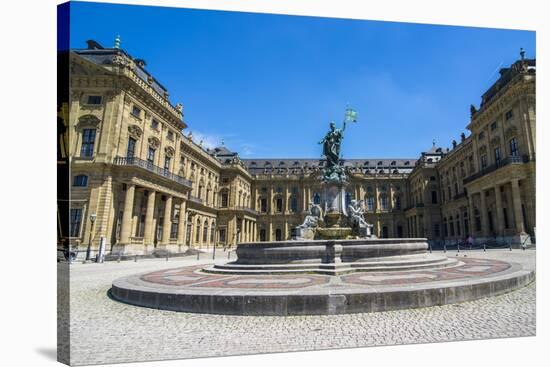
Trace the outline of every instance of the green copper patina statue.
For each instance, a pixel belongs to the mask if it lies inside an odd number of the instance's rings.
[[[347,122],[357,122],[357,112],[348,107],[346,111],[342,129],[338,129],[333,121],[330,122],[329,127],[330,129],[325,136],[319,143],[323,145],[323,155],[326,159],[326,164],[322,171],[322,180],[326,182],[343,182],[347,181],[347,177],[343,167],[340,163],[340,148],[344,135]]]

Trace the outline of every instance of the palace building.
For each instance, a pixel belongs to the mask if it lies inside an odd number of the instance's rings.
[[[171,104],[167,89],[147,71],[145,61],[131,56],[119,47],[105,48],[94,41],[88,41],[88,48],[71,50],[69,54],[69,98],[59,110],[68,138],[66,145],[70,168],[69,231],[62,235],[74,250],[85,251],[90,242],[93,254],[97,252],[101,241],[112,254],[147,255],[161,250],[179,254],[190,248],[232,247],[241,242],[277,241],[290,239],[293,228],[302,223],[310,201],[322,201],[319,177],[324,161],[319,159],[243,159],[223,145],[213,149],[206,148],[189,133],[182,132],[187,128],[182,104]],[[468,125],[469,136],[462,134],[459,142],[453,142],[451,150],[433,146],[418,157],[405,159],[370,158],[341,160],[350,177],[345,199],[364,199],[366,221],[373,224],[374,233],[379,237],[427,237],[434,246],[456,243],[471,235],[477,242],[521,245],[534,241],[536,217],[535,184],[536,107],[535,96],[536,60],[525,59],[522,51],[521,58],[508,68],[501,69],[499,79],[483,94],[479,109],[471,106],[471,119]]]

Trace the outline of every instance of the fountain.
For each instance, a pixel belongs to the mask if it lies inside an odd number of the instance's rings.
[[[345,194],[349,175],[341,163],[340,149],[347,122],[355,121],[353,110],[348,108],[342,129],[337,128],[334,122],[330,122],[329,129],[324,138],[318,143],[323,145],[324,164],[319,178],[322,184],[324,202],[316,203],[312,198],[309,203],[309,208],[302,224],[295,227],[292,241],[260,242],[239,244],[237,248],[237,260],[227,264],[218,264],[204,270],[213,273],[245,274],[252,271],[256,274],[265,274],[307,272],[334,275],[355,271],[384,270],[398,270],[440,267],[454,265],[457,261],[444,256],[427,254],[428,244],[426,238],[388,239],[378,239],[372,232],[373,225],[366,222],[364,215],[364,202],[360,200],[350,200],[347,204]]]

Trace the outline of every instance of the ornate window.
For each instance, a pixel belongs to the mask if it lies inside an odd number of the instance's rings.
[[[127,158],[133,158],[135,155],[136,139],[135,139],[131,137],[128,140],[127,154]]]
[[[78,187],[86,187],[88,183],[88,176],[84,175],[75,175],[73,181],[73,186]]]
[[[96,129],[83,129],[82,136],[81,152],[80,156],[83,157],[92,157],[94,153],[94,147],[96,135]]]
[[[147,158],[147,162],[151,165],[155,164],[154,163],[155,155],[156,150],[152,147],[149,147],[148,149]]]

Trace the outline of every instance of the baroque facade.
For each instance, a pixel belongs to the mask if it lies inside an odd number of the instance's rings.
[[[224,146],[208,149],[194,139],[191,132],[184,134],[183,106],[170,104],[168,90],[146,70],[144,60],[134,58],[118,47],[104,48],[96,42],[88,41],[88,48],[72,50],[69,55],[70,98],[59,110],[69,138],[65,143],[70,163],[70,229],[64,236],[75,250],[84,251],[91,242],[92,253],[96,253],[102,242],[112,254],[146,255],[163,250],[178,254],[190,248],[226,247],[241,242],[289,240],[294,227],[302,223],[310,201],[323,201],[319,178],[324,161],[317,159],[244,159]],[[523,56],[509,68],[502,69],[500,79],[483,95],[479,110],[472,106],[468,138],[463,133],[459,143],[453,142],[453,149],[432,148],[412,159],[342,159],[350,177],[346,198],[365,200],[365,217],[378,237],[427,237],[434,246],[461,241],[470,234],[477,241],[485,241],[523,243],[534,237],[535,219],[535,83],[536,75],[535,60],[524,60]]]

